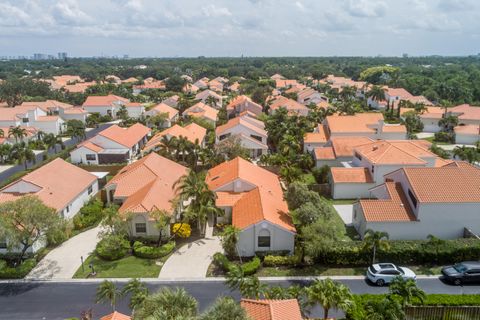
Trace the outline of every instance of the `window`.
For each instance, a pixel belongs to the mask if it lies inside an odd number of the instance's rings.
[[[270,236],[258,236],[258,247],[270,247]]]
[[[257,140],[261,142],[262,141],[262,137],[255,135],[250,135],[250,137]]]
[[[29,122],[29,118],[22,118],[22,122],[24,123],[28,123]]]
[[[374,172],[374,166],[372,164],[371,171],[373,174]]]
[[[415,208],[417,207],[417,200],[410,189],[408,190],[408,194]]]
[[[135,226],[136,233],[146,233],[146,223],[136,223]]]
[[[86,154],[86,160],[89,161],[95,161],[96,159],[96,155],[94,154]]]
[[[360,160],[362,160],[362,156],[356,152],[355,153],[355,157],[359,159]]]
[[[90,186],[88,189],[88,195],[90,195],[93,191],[93,186]]]
[[[0,239],[0,249],[5,249],[7,248],[7,244],[6,239]]]
[[[66,210],[67,213],[69,213],[69,209],[70,205],[67,205]]]

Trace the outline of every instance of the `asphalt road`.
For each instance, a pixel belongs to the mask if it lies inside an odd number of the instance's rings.
[[[110,307],[106,305],[98,305],[94,303],[95,291],[99,282],[19,282],[11,283],[1,282],[0,287],[0,319],[32,320],[37,319],[51,320],[56,319],[64,319],[70,317],[78,317],[82,310],[93,309],[94,319],[110,312]],[[200,311],[205,310],[218,296],[231,296],[237,299],[241,298],[238,292],[233,292],[220,281],[178,281],[174,282],[158,281],[147,281],[148,285],[153,292],[163,287],[183,287],[198,300]],[[469,294],[480,294],[480,286],[470,286],[458,287],[446,284],[436,278],[418,279],[418,285],[428,293]],[[352,280],[338,280],[349,286],[353,293],[369,293],[378,294],[387,292],[388,288],[382,288],[371,285],[361,278]],[[269,284],[287,286],[297,283],[305,286],[308,281],[276,281],[263,281]],[[128,300],[121,300],[117,306],[117,310],[129,314]],[[321,312],[318,307],[313,310],[312,316],[321,317]]]

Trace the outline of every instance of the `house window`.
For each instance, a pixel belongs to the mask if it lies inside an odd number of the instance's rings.
[[[2,238],[4,239],[0,239],[0,249],[5,249],[7,248],[7,244],[6,239]]]
[[[146,233],[147,229],[146,231],[146,223],[136,223],[135,226],[136,233]]]
[[[90,195],[93,191],[93,186],[90,186],[88,189],[88,195]]]
[[[371,167],[371,172],[374,173],[374,166]]]
[[[362,157],[359,153],[355,152],[355,157],[359,159],[360,160],[362,160]]]
[[[270,247],[270,237],[269,235],[267,236],[258,236],[258,247]]]
[[[262,137],[255,135],[250,135],[250,137],[257,140],[261,142],[262,141]]]
[[[24,123],[28,123],[29,122],[29,118],[22,118],[22,122]]]
[[[417,200],[416,198],[410,189],[408,190],[408,194],[415,208],[417,207]]]
[[[67,213],[69,213],[69,206],[71,205],[67,205],[66,210]]]
[[[86,154],[86,160],[89,161],[95,161],[96,159],[96,155],[94,154]]]

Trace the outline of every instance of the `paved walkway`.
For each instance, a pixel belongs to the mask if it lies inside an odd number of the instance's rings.
[[[333,205],[333,206],[343,221],[347,226],[352,225],[353,215],[353,205]]]
[[[81,256],[85,260],[94,249],[99,240],[98,234],[101,227],[97,227],[81,233],[73,237],[65,242],[60,246],[54,249],[46,255],[34,269],[27,275],[26,279],[70,279],[81,265]]]
[[[165,263],[161,270],[159,277],[161,279],[186,278],[205,278],[208,268],[212,261],[213,255],[217,252],[223,252],[220,240],[220,238],[212,235],[213,229],[212,223],[209,221],[207,225],[205,238],[194,241],[184,245],[174,252]]]

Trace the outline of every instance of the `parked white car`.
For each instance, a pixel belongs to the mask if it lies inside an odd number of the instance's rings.
[[[394,278],[400,276],[404,279],[411,279],[416,280],[416,274],[411,270],[405,267],[400,267],[395,265],[391,263],[377,263],[379,264],[374,264],[369,267],[367,271],[367,278],[373,283],[379,286],[382,286],[386,284],[391,282]]]

